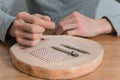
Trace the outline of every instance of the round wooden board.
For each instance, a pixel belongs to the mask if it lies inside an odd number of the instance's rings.
[[[51,79],[70,79],[78,77],[89,73],[95,70],[100,64],[102,60],[103,56],[104,50],[101,46],[101,45],[96,42],[91,40],[78,37],[68,36],[63,35],[59,36],[43,36],[44,40],[41,40],[39,44],[33,47],[28,47],[22,46],[18,44],[13,45],[10,50],[10,56],[12,60],[12,61],[17,68],[25,73],[29,74],[30,75],[42,78]],[[79,54],[79,56],[77,57],[72,56],[60,51],[56,50],[52,48],[53,46],[64,49],[68,51],[74,51],[74,52]],[[75,50],[70,49],[63,46],[60,44],[62,44],[74,47],[75,48],[81,49],[86,51],[90,53],[89,54],[85,54],[81,52],[79,52]]]

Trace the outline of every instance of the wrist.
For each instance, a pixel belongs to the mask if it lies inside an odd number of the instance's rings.
[[[7,35],[10,37],[15,37],[14,34],[13,21],[9,27]]]
[[[109,34],[115,32],[115,31],[112,25],[106,18],[101,18],[103,19],[99,19],[97,20],[99,25],[101,28],[101,32],[104,34]]]

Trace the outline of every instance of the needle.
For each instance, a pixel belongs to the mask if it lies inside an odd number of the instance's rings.
[[[79,52],[81,52],[85,54],[90,54],[90,53],[81,49],[74,48],[74,47],[62,44],[61,45],[67,48],[75,50]]]
[[[79,56],[79,54],[74,52],[75,51],[69,51],[58,47],[52,46],[51,48],[56,50],[67,54],[72,56],[77,57]]]

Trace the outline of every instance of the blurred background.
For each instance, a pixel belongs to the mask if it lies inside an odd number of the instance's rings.
[[[25,4],[25,0],[15,0],[17,1],[13,4],[13,8],[11,12],[9,13],[15,16],[18,12],[23,11],[28,11],[26,5]]]
[[[120,15],[120,11],[119,10],[120,10],[120,3],[117,3],[120,2],[120,0],[117,0],[115,1],[115,0],[101,0],[100,4],[99,4],[98,9],[97,9],[96,18],[99,18],[102,17],[106,15],[108,16],[110,15],[111,16],[111,15]],[[14,3],[13,8],[12,10],[11,13],[10,13],[11,15],[15,16],[16,14],[21,11],[28,11],[28,10],[25,4],[25,0],[16,0],[16,2]],[[111,3],[107,4],[108,1]],[[117,1],[119,1],[117,2]],[[112,7],[112,9],[111,8]]]

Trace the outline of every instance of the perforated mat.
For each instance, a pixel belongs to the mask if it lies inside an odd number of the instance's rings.
[[[31,52],[31,54],[38,58],[39,59],[40,59],[48,63],[50,63],[58,61],[64,58],[64,55],[60,54],[61,53],[57,53],[57,51],[54,51],[48,48],[42,48],[35,50]]]

